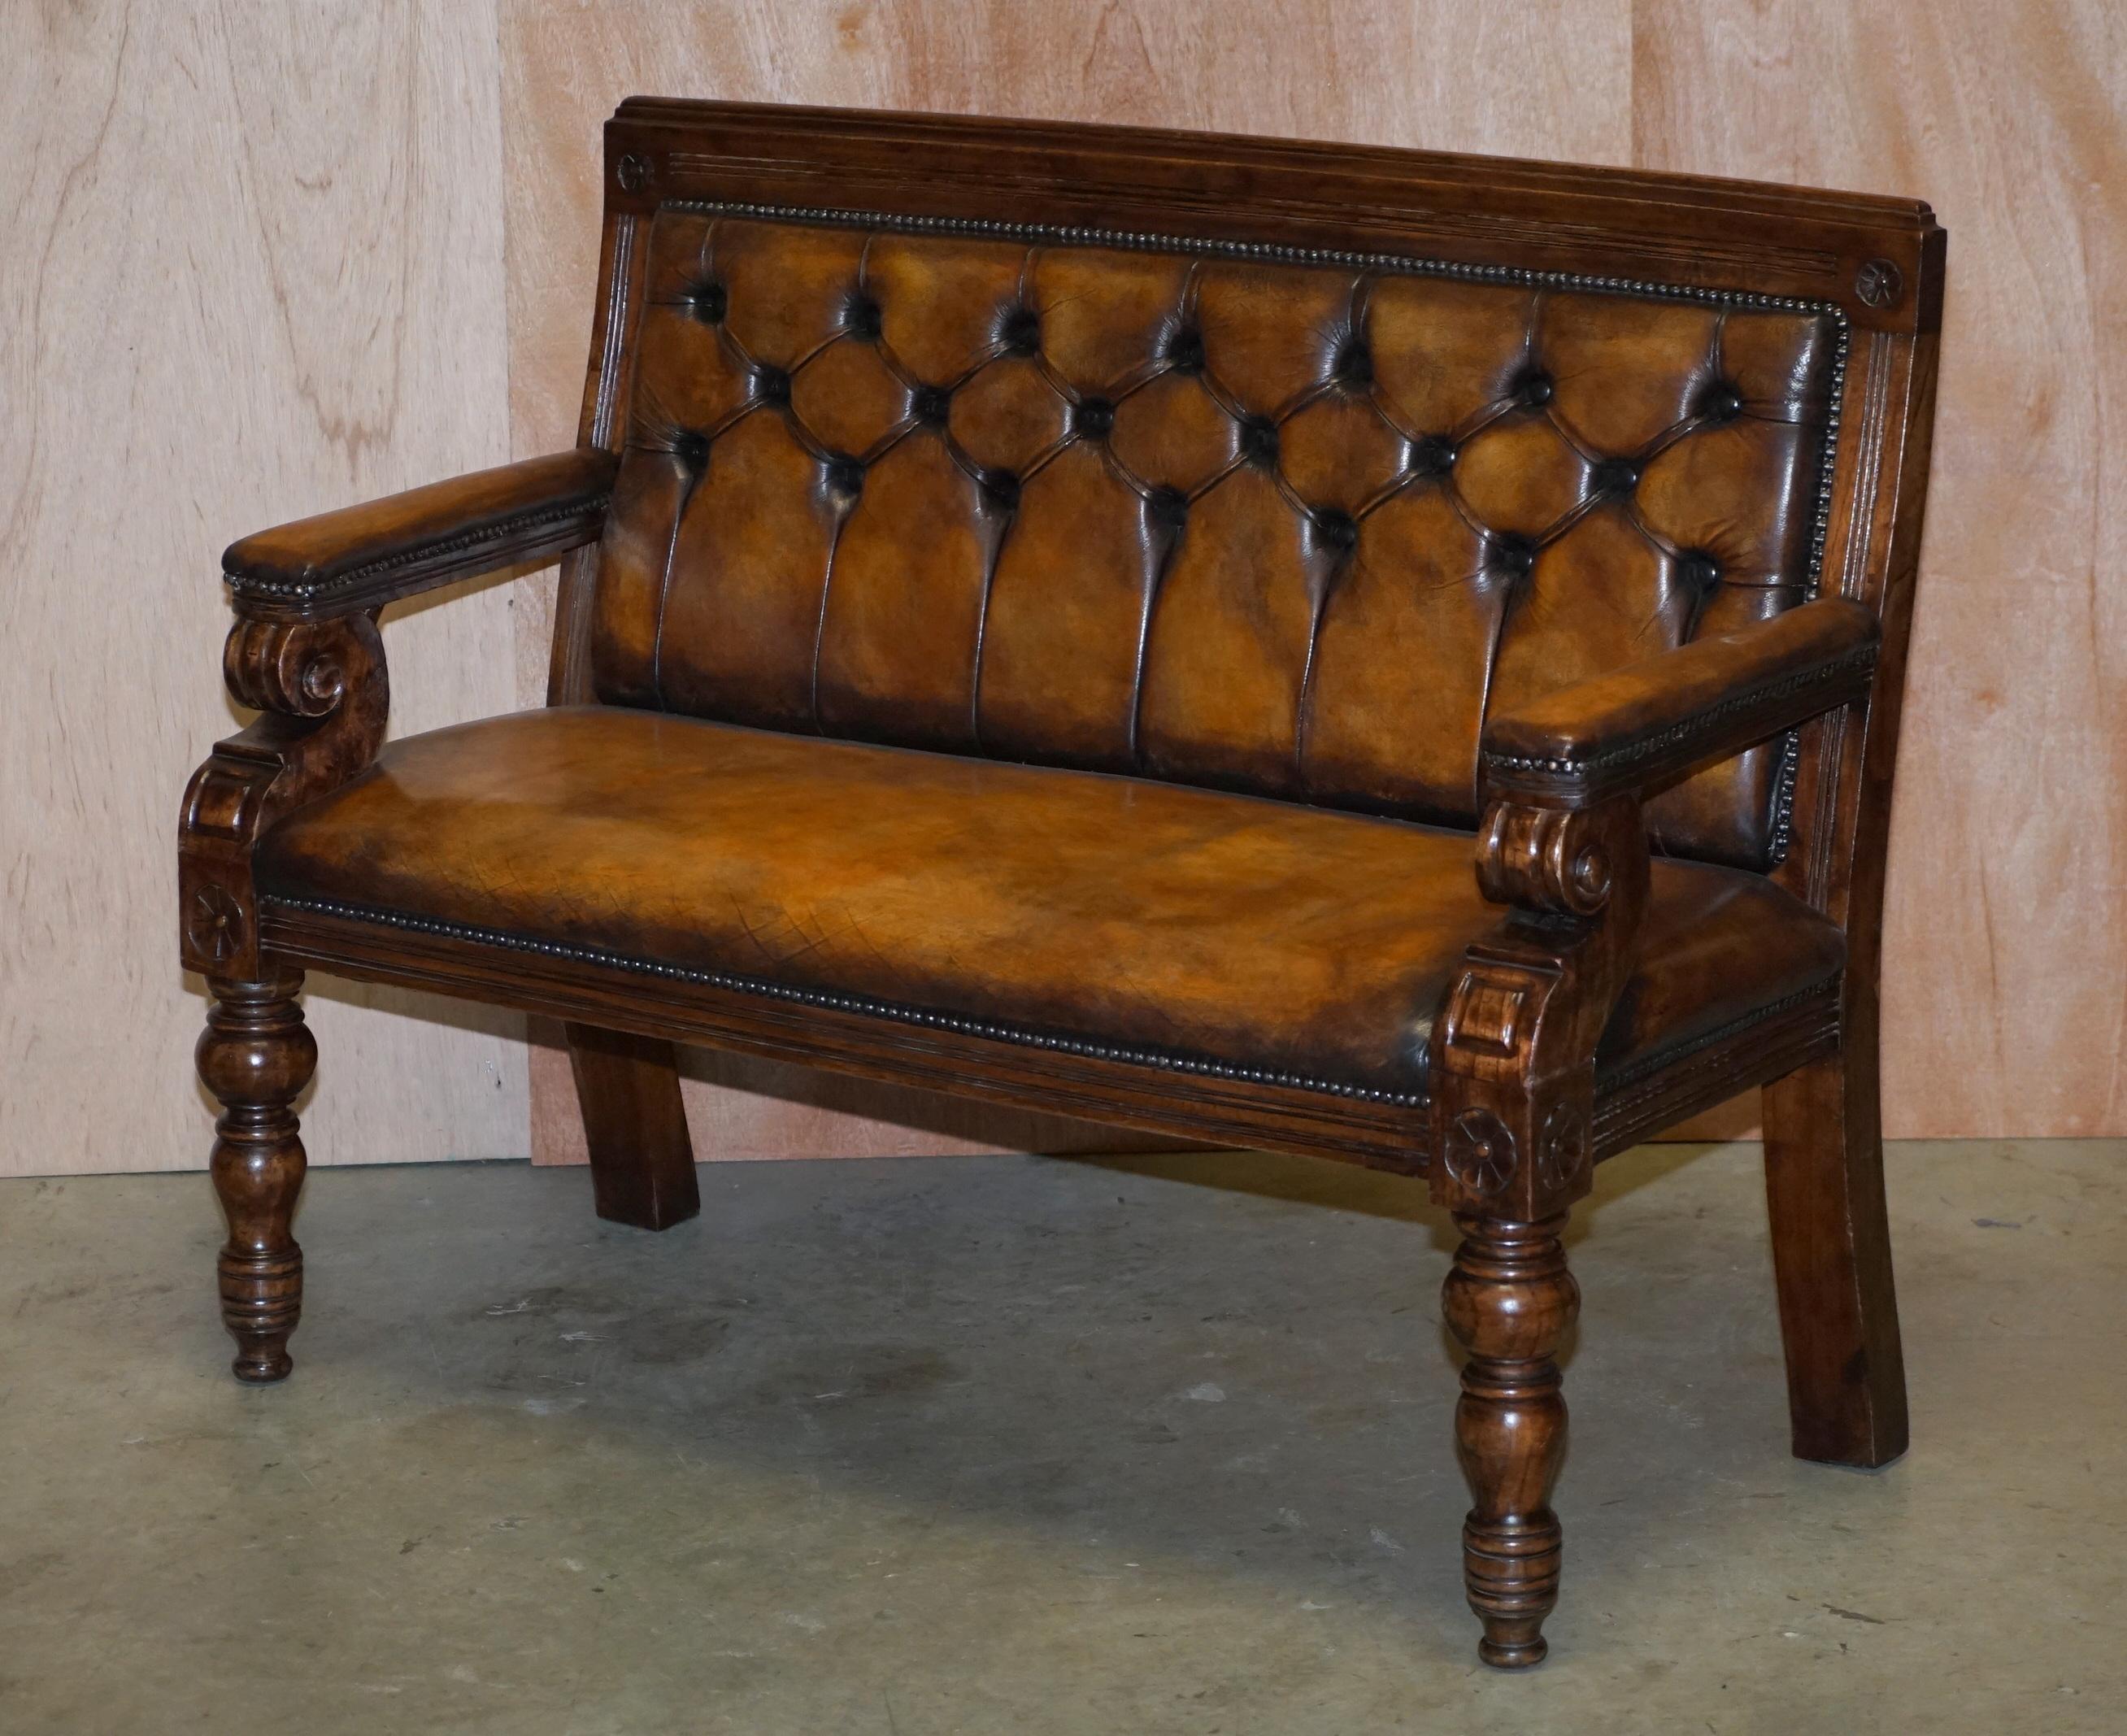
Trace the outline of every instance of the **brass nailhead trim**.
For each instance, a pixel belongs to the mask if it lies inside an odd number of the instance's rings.
[[[225,566],[225,576],[233,591],[239,596],[268,596],[312,600],[357,588],[365,581],[415,563],[468,551],[528,529],[580,519],[595,522],[604,519],[609,501],[602,496],[560,507],[548,507],[521,514],[481,529],[406,550],[367,563],[327,579],[272,580],[249,576],[235,568]]]
[[[1484,757],[1487,765],[1504,770],[1549,772],[1566,775],[1595,772],[1656,757],[1665,749],[1692,736],[1708,723],[1769,700],[1775,700],[1848,671],[1873,666],[1878,652],[1873,642],[1831,661],[1731,695],[1689,719],[1602,753],[1582,758],[1553,758],[1487,752]]]
[[[1064,1053],[1211,1077],[1313,1092],[1398,1108],[1423,1108],[1428,1099],[1419,1092],[1394,1092],[1272,1069],[1252,1067],[1171,1051],[1109,1045],[992,1022],[922,1009],[863,996],[806,989],[733,973],[699,970],[448,921],[320,899],[268,894],[263,901],[272,908],[358,921],[741,993]]]

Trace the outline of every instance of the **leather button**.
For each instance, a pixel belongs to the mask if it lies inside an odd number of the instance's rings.
[[[680,433],[674,439],[671,448],[675,456],[688,468],[699,471],[705,465],[710,449],[710,440],[701,432],[690,430]]]
[[[1352,515],[1337,508],[1315,509],[1310,515],[1313,530],[1324,546],[1336,551],[1348,551],[1355,546],[1359,534],[1359,524]]]
[[[825,462],[825,478],[827,487],[834,493],[853,499],[862,493],[865,478],[865,468],[860,461],[847,454],[836,454]]]
[[[1112,431],[1115,417],[1115,406],[1110,401],[1101,397],[1088,397],[1080,401],[1073,408],[1071,420],[1072,433],[1092,440],[1104,439]]]
[[[724,319],[727,308],[727,292],[722,283],[709,282],[693,286],[687,292],[686,301],[689,311],[698,319],[707,324],[718,324]]]
[[[1362,338],[1355,334],[1348,338],[1339,347],[1333,363],[1333,375],[1337,382],[1348,390],[1362,391],[1371,386],[1375,378],[1373,360],[1370,349]]]
[[[1490,550],[1490,563],[1495,569],[1515,579],[1526,578],[1532,571],[1537,552],[1535,544],[1528,538],[1515,534],[1500,534],[1492,539]]]
[[[882,311],[878,303],[868,296],[860,292],[852,296],[846,306],[844,312],[844,327],[852,335],[865,341],[875,340],[880,336],[883,324]]]
[[[789,402],[791,391],[790,377],[785,371],[771,365],[761,364],[754,372],[754,393],[760,401],[771,405],[781,405]]]
[[[1718,582],[1721,576],[1718,563],[1711,554],[1702,550],[1692,550],[1684,553],[1679,560],[1679,573],[1685,582],[1703,590],[1710,590]]]
[[[1723,381],[1712,383],[1701,395],[1698,414],[1707,421],[1724,422],[1732,420],[1741,413],[1744,401],[1741,392],[1732,382]]]
[[[1000,328],[999,339],[1008,353],[1026,355],[1034,352],[1039,345],[1040,330],[1040,317],[1034,309],[1022,305],[1012,307],[1007,312]]]
[[[1009,472],[997,467],[984,471],[979,481],[985,503],[993,509],[1008,511],[1016,506],[1020,497],[1021,486],[1019,477]]]
[[[1555,394],[1555,383],[1548,374],[1539,369],[1523,374],[1516,382],[1514,395],[1518,402],[1530,407],[1541,407],[1551,402]]]
[[[1598,496],[1612,496],[1628,494],[1638,486],[1640,477],[1639,467],[1628,458],[1612,458],[1603,460],[1595,466],[1590,478],[1591,491]]]
[[[1192,327],[1182,326],[1170,334],[1163,347],[1162,356],[1177,371],[1189,372],[1200,369],[1205,363],[1205,349],[1201,334]]]
[[[917,389],[913,398],[913,412],[919,420],[926,423],[940,424],[946,420],[950,407],[950,392],[944,388],[933,386],[925,386]]]
[[[1170,530],[1179,530],[1186,519],[1188,504],[1186,497],[1180,491],[1170,486],[1162,486],[1153,488],[1145,498],[1148,513],[1154,523]]]
[[[1249,415],[1240,422],[1240,448],[1244,458],[1254,464],[1267,465],[1275,462],[1279,451],[1279,435],[1276,425],[1267,419]]]
[[[1409,468],[1415,474],[1426,477],[1444,477],[1453,468],[1457,455],[1454,443],[1444,436],[1430,435],[1419,439],[1412,449]]]

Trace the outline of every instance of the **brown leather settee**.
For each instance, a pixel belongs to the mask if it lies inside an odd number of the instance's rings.
[[[220,1285],[243,1379],[284,1377],[301,1286],[291,1217],[305,1162],[291,1107],[316,1059],[295,997],[310,967],[554,1013],[568,1022],[602,1216],[660,1229],[698,1207],[670,1042],[703,1042],[1211,1141],[1350,1159],[1424,1178],[1462,1230],[1444,1313],[1468,1354],[1456,1436],[1472,1494],[1464,1567],[1490,1662],[1532,1664],[1558,1585],[1561,1529],[1547,1503],[1566,1430],[1554,1349],[1577,1305],[1559,1233],[1598,1160],[1739,1089],[1763,1086],[1771,1219],[1797,1453],[1875,1466],[1903,1450],[1906,1408],[1883,1202],[1876,1072],[1878,956],[1886,827],[1931,420],[1945,238],[1920,203],[1619,171],[1112,129],[630,100],[607,128],[601,280],[577,447],[246,538],[228,551],[230,690],[261,715],[192,778],[180,833],[183,959],[212,989],[200,1071],[225,1108],[211,1168],[231,1226]],[[386,743],[381,606],[440,582],[564,556],[549,706]]]

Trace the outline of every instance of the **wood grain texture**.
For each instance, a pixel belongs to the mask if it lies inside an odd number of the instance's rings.
[[[10,7],[1,177],[13,241],[0,268],[0,500],[12,544],[0,572],[0,619],[31,662],[0,693],[0,871],[12,912],[0,943],[0,1170],[41,1173],[200,1164],[209,1113],[183,1084],[201,1003],[172,965],[171,793],[229,719],[216,676],[218,550],[238,534],[571,439],[596,267],[598,125],[623,94],[653,92],[1127,120],[1613,162],[1909,192],[1931,198],[1955,239],[1937,459],[1886,927],[1887,1131],[1893,1135],[2127,1133],[2127,1019],[2115,982],[2127,942],[2127,447],[2115,437],[2127,372],[2127,17],[2106,0],[1916,8],[1879,0],[1581,0],[1528,7],[1051,0],[1045,5],[732,0],[675,14],[601,0],[223,9],[200,4]],[[521,1152],[528,1091],[516,1018],[316,978],[309,1007],[325,1057],[305,1131],[318,1162]],[[1027,1142],[1026,1130],[730,1058],[699,1057],[688,1099],[703,1145],[733,1155],[913,1149]],[[552,583],[424,603],[419,622],[389,626],[401,732],[536,700],[544,690]],[[533,1145],[580,1148],[559,1050],[533,1050]],[[84,666],[113,671],[101,685],[57,678]],[[360,1080],[388,1081],[352,1121]]]
[[[2127,1008],[2117,986],[2127,940],[2127,13],[2107,0],[1983,0],[1961,7],[1638,0],[1634,17],[1634,154],[1641,166],[1911,192],[1930,199],[1952,239],[1935,458],[1891,852],[1883,1021],[1887,1133],[1904,1137],[2117,1135],[2127,1130]]]
[[[1252,5],[1063,0],[1057,4],[783,3],[746,0],[652,16],[628,4],[505,0],[500,17],[509,264],[512,448],[521,455],[551,449],[575,436],[597,260],[600,124],[623,97],[641,92],[1156,124],[1622,163],[1630,152],[1628,0],[1575,0],[1509,11],[1449,5],[1324,8],[1297,0]],[[1057,1151],[1139,1148],[1146,1136],[823,1075],[772,1062],[696,1052],[685,1064],[687,1112],[703,1159],[1032,1149]],[[581,1161],[585,1154],[565,1053],[535,1045],[530,1069],[534,1160]],[[542,585],[539,603],[520,612],[516,643],[520,704],[545,695],[552,587]]]
[[[212,1110],[190,1080],[190,1051],[205,1005],[178,969],[171,847],[178,791],[208,743],[231,731],[218,651],[230,619],[218,575],[223,544],[267,524],[503,459],[508,448],[495,17],[488,7],[438,2],[325,8],[10,5],[0,119],[9,240],[0,269],[1,622],[29,659],[0,689],[0,1173],[199,1168],[211,1148]],[[521,1020],[400,993],[319,980],[306,1003],[325,1060],[303,1131],[318,1163],[522,1154],[527,1102]],[[510,707],[510,593],[499,587],[387,627],[401,731]]]

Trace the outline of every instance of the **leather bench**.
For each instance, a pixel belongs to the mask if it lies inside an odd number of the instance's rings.
[[[1444,1312],[1467,1353],[1456,1444],[1472,1492],[1464,1570],[1489,1662],[1533,1664],[1558,1586],[1561,1530],[1547,1502],[1566,1442],[1556,1348],[1577,1306],[1559,1234],[1600,1160],[1742,1089],[1763,1087],[1771,1220],[1797,1453],[1876,1466],[1904,1449],[1905,1401],[1882,1190],[1875,1025],[1884,843],[1932,408],[1944,237],[1916,202],[1413,153],[1095,128],[631,99],[606,131],[604,246],[578,446],[244,538],[228,550],[230,692],[261,714],[194,775],[179,828],[182,956],[212,992],[199,1070],[223,1106],[211,1170],[231,1226],[219,1274],[240,1378],[285,1377],[302,1283],[291,1221],[306,1163],[291,1108],[316,1060],[296,997],[307,969],[443,989],[566,1020],[604,1217],[660,1229],[699,1209],[672,1044],[699,1041],[1182,1136],[1357,1160],[1424,1179],[1462,1231]],[[378,610],[425,588],[561,557],[550,704],[391,742]]]

